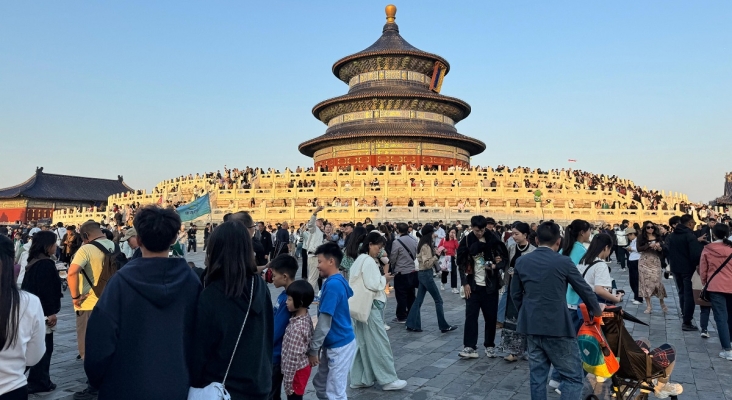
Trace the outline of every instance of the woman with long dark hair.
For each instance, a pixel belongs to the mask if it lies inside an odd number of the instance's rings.
[[[570,225],[566,227],[562,250],[562,254],[570,257],[575,264],[578,265],[580,260],[586,251],[585,243],[589,243],[592,230],[591,225],[587,221],[578,219],[573,221]]]
[[[732,332],[732,264],[732,260],[719,271],[712,280],[712,276],[732,254],[732,243],[728,238],[730,234],[730,229],[726,224],[718,223],[712,228],[713,242],[704,247],[700,261],[699,272],[702,284],[708,284],[708,289],[720,342],[723,351],[718,355],[722,358],[732,361],[732,345],[730,339],[730,332]]]
[[[237,221],[230,221],[218,226],[210,235],[206,255],[207,269],[204,280],[204,289],[200,295],[197,310],[195,344],[191,372],[192,386],[200,388],[214,382],[222,382],[229,363],[232,359],[226,382],[226,388],[233,399],[267,399],[271,388],[273,341],[273,309],[269,291],[266,284],[257,273],[257,269],[251,236],[245,225]]]
[[[340,268],[345,278],[348,279],[351,266],[358,257],[361,244],[367,233],[366,229],[361,226],[354,228],[352,233],[347,237],[345,246],[343,250],[344,253]]]
[[[501,351],[508,353],[504,359],[509,362],[517,361],[522,354],[526,351],[527,344],[525,335],[517,332],[518,310],[510,295],[506,297],[506,309],[502,332]],[[519,257],[530,253],[536,249],[529,241],[529,237],[531,230],[529,224],[521,222],[516,224],[512,230],[512,236],[515,242],[508,246],[509,260],[509,264],[505,276],[505,292],[510,293],[510,288],[515,265]]]
[[[637,250],[640,254],[638,270],[639,274],[639,295],[645,299],[646,307],[645,314],[651,314],[652,308],[651,297],[655,296],[659,298],[661,309],[665,314],[668,310],[664,300],[667,295],[661,279],[662,269],[661,257],[663,256],[663,242],[660,241],[660,234],[655,224],[650,221],[645,221],[637,240]]]
[[[56,253],[57,243],[55,234],[50,231],[40,231],[35,234],[33,242],[29,252],[29,262],[26,268],[26,273],[22,285],[22,289],[37,296],[41,302],[47,325],[45,339],[46,351],[43,357],[35,366],[31,367],[28,378],[28,394],[52,391],[57,387],[51,382],[49,370],[51,357],[53,352],[53,332],[57,323],[56,314],[60,311],[61,305],[60,298],[63,297],[61,289],[61,282],[54,261],[50,258]]]
[[[392,276],[388,272],[382,276],[380,272],[377,258],[381,252],[386,242],[385,238],[377,232],[372,232],[363,237],[358,256],[353,263],[349,283],[355,290],[367,290],[373,293],[373,302],[367,322],[361,322],[352,318],[353,328],[358,346],[350,373],[350,388],[357,388],[371,387],[376,381],[381,385],[383,390],[399,390],[408,385],[406,381],[398,379],[394,365],[393,355],[385,328],[383,317],[383,311],[386,301],[385,288]],[[360,289],[357,285],[364,285]]]
[[[0,400],[24,400],[28,398],[27,385],[25,370],[27,366],[32,366],[39,362],[45,353],[44,337],[46,329],[41,302],[36,296],[18,289],[15,282],[14,271],[14,250],[12,241],[4,236],[0,236],[0,376],[4,378],[0,384]]]
[[[438,260],[434,247],[435,231],[433,224],[426,224],[422,229],[420,239],[417,246],[417,259],[419,264],[418,277],[419,283],[417,296],[409,312],[406,323],[406,328],[408,331],[421,332],[421,320],[420,309],[425,297],[426,293],[429,292],[435,303],[438,324],[439,328],[443,333],[455,330],[457,327],[447,323],[444,316],[443,303],[440,293],[434,281],[433,273],[433,269]]]
[[[593,238],[587,251],[580,261],[578,269],[588,284],[593,290],[601,303],[610,304],[619,303],[622,299],[622,294],[614,294],[610,291],[613,289],[613,280],[610,274],[610,270],[605,260],[611,254],[614,243],[613,237],[605,233],[600,233]]]

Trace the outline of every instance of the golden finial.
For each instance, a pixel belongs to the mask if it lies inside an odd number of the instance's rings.
[[[394,23],[395,21],[395,16],[397,9],[395,5],[391,4],[386,6],[385,10],[386,14],[387,23]]]

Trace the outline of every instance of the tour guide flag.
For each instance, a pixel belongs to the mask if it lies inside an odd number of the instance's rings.
[[[206,194],[190,203],[179,207],[176,210],[180,217],[182,222],[190,221],[205,215],[211,213],[211,209],[209,201],[209,194]]]

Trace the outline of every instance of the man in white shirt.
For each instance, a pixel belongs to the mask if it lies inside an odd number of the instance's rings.
[[[62,251],[62,247],[63,245],[62,240],[67,231],[64,227],[62,222],[58,222],[55,229],[53,230],[56,235],[57,239],[57,243],[56,258],[59,259]]]
[[[446,235],[445,231],[440,224],[440,222],[434,222],[434,226],[436,235],[437,235],[434,241],[435,247],[439,246],[440,241],[446,237]]]
[[[628,220],[623,220],[621,225],[614,230],[616,237],[616,255],[617,261],[620,265],[623,272],[626,268],[626,258],[627,252],[625,248],[628,246],[627,229],[629,222]]]

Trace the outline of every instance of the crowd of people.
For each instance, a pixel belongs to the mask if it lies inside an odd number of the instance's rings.
[[[335,225],[318,216],[323,207],[317,207],[308,222],[300,225],[256,223],[246,211],[227,214],[221,224],[206,224],[203,230],[204,266],[186,262],[185,253],[197,252],[198,226],[183,223],[174,209],[151,205],[134,208],[131,220],[118,208],[112,221],[88,221],[79,226],[22,225],[10,230],[0,226],[0,327],[0,399],[25,399],[29,394],[55,390],[49,371],[63,292],[58,268],[66,269],[66,284],[75,312],[78,352],[88,379],[88,388],[74,395],[74,399],[187,398],[191,394],[224,388],[235,399],[301,399],[312,371],[317,398],[346,399],[346,388],[358,389],[378,385],[384,390],[402,390],[407,384],[397,373],[387,331],[401,325],[409,332],[422,332],[421,308],[428,293],[435,305],[437,327],[444,335],[462,329],[462,360],[502,356],[507,363],[528,360],[532,399],[546,399],[547,386],[568,399],[580,398],[584,373],[576,336],[584,321],[581,308],[598,317],[605,307],[622,302],[625,293],[617,288],[609,272],[611,255],[629,277],[634,304],[645,305],[645,313],[668,312],[663,276],[674,278],[682,311],[680,329],[709,337],[708,321],[713,312],[721,346],[720,357],[732,361],[732,282],[730,217],[710,213],[701,227],[690,214],[672,218],[667,225],[653,223],[597,225],[578,219],[563,228],[551,221],[505,223],[476,214],[466,223],[357,222]],[[646,339],[637,338],[653,354],[663,353],[664,375],[649,388],[660,398],[681,394],[683,387],[670,381],[675,359],[675,348],[664,343],[651,350]],[[462,321],[446,320],[443,295],[461,296],[466,305]],[[385,305],[392,290],[396,304],[394,317],[385,315]],[[268,286],[283,289],[273,304]],[[478,344],[482,314],[484,339],[481,353]],[[700,306],[699,328],[693,321],[696,305]],[[313,325],[311,307],[318,318]]]

